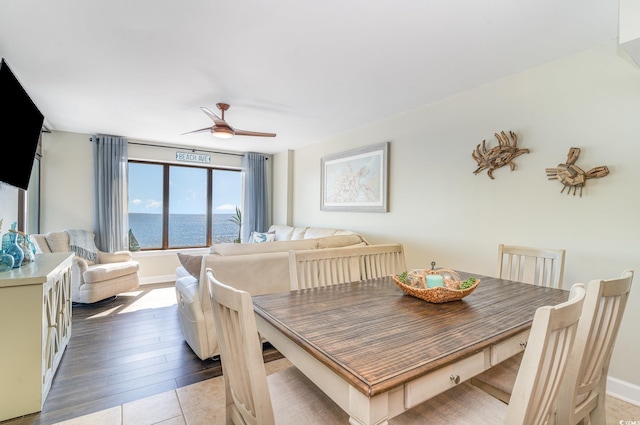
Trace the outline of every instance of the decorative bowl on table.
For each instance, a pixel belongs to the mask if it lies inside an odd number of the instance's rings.
[[[472,293],[476,289],[481,280],[472,277],[463,281],[457,272],[449,269],[416,269],[397,275],[391,275],[397,286],[407,294],[432,303],[442,303],[461,299]]]

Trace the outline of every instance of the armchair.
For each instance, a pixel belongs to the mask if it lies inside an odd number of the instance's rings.
[[[73,302],[87,304],[94,303],[127,291],[135,289],[139,286],[139,262],[132,260],[132,253],[128,251],[119,251],[112,253],[103,252],[96,249],[97,255],[92,257],[96,260],[84,258],[76,253],[72,263],[71,276],[72,284],[71,297]],[[76,252],[71,248],[69,233],[65,231],[30,235],[30,239],[34,243],[37,253],[66,252]]]

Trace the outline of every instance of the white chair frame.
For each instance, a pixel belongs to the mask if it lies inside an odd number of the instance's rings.
[[[289,251],[289,263],[291,290],[305,289],[376,278],[398,274],[406,270],[405,258],[402,244],[379,244],[353,247],[318,249],[294,251]]]
[[[501,278],[534,284],[547,287],[562,288],[565,258],[565,249],[551,249],[499,244],[498,251],[498,263],[497,276]]]

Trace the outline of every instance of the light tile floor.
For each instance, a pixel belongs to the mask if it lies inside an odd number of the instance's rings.
[[[64,421],[53,425],[208,425],[225,424],[224,391],[222,376],[211,379],[163,393],[151,396],[115,407]],[[285,358],[265,363],[267,374],[271,374],[292,364]]]
[[[224,397],[224,390],[222,377],[217,377],[171,391],[138,400],[119,406],[58,423],[53,425],[210,425],[225,424]],[[640,424],[640,407],[623,401],[613,397],[607,396],[607,425]],[[290,365],[288,359],[281,359],[264,364],[269,375]]]

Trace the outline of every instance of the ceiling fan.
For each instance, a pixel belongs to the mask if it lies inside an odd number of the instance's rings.
[[[225,113],[231,105],[224,103],[217,103],[216,105],[221,112],[221,118],[209,109],[205,107],[199,107],[205,114],[211,118],[214,123],[213,126],[200,129],[185,133],[182,135],[203,132],[211,132],[214,137],[221,138],[230,138],[236,135],[266,137],[275,137],[276,133],[270,133],[250,131],[236,129],[230,126],[224,119]]]

